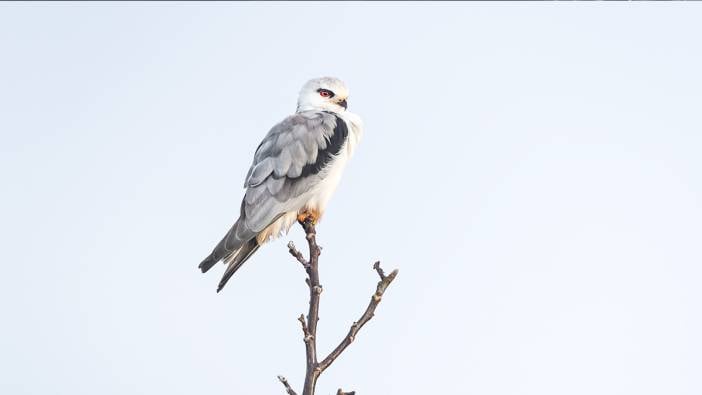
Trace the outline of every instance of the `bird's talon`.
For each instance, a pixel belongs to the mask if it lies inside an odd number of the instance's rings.
[[[303,212],[298,214],[297,217],[297,221],[301,224],[303,225],[308,224],[316,225],[319,219],[319,215],[316,212],[312,211],[305,211]]]

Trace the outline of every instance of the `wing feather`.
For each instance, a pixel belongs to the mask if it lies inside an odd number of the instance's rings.
[[[338,153],[348,134],[346,123],[335,115],[327,112],[304,112],[290,116],[272,128],[257,149],[253,162],[245,183],[247,190],[244,200],[244,209],[245,219],[241,224],[254,232],[262,231],[283,213],[298,209],[296,199],[313,188],[322,180],[320,173],[328,163],[333,155]]]

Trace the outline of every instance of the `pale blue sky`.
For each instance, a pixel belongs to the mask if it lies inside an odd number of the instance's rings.
[[[300,229],[259,251],[219,295],[214,292],[223,267],[203,276],[196,268],[237,216],[243,181],[255,147],[270,127],[294,110],[297,91],[308,78],[337,75],[351,86],[350,108],[365,119],[366,134],[319,229],[324,287],[318,342],[321,352],[330,350],[364,309],[377,280],[371,262],[381,258],[386,269],[400,268],[400,275],[357,342],[321,377],[318,394],[332,394],[339,386],[366,394],[592,395],[702,394],[702,157],[702,23],[702,4],[588,4],[584,3],[405,5],[179,4],[0,4],[0,233],[3,267],[0,279],[0,394],[284,394],[275,376],[283,373],[298,389],[302,382],[305,352],[296,318],[307,304],[303,272],[285,251],[288,238],[303,244]]]

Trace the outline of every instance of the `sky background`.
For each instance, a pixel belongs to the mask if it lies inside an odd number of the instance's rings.
[[[307,309],[305,274],[284,248],[288,239],[304,245],[301,229],[261,249],[219,294],[214,293],[224,266],[203,275],[196,268],[237,217],[243,181],[255,148],[270,127],[294,111],[298,89],[310,78],[329,74],[344,79],[351,89],[350,108],[365,120],[366,133],[320,226],[322,297],[318,344],[321,355],[333,348],[364,309],[378,279],[371,265],[378,258],[386,269],[401,269],[374,317],[354,343],[319,380],[318,394],[333,394],[338,387],[364,394],[591,395],[702,394],[702,46],[702,4],[544,4],[226,4],[71,4],[0,4],[0,237],[2,241],[0,287],[0,394],[284,394],[278,373],[300,389],[304,368],[304,349],[297,316]]]

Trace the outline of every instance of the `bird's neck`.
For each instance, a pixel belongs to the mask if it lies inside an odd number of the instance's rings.
[[[338,114],[337,106],[330,105],[328,106],[321,106],[317,104],[306,104],[298,103],[296,112],[299,113],[309,111],[324,111],[333,113]]]

